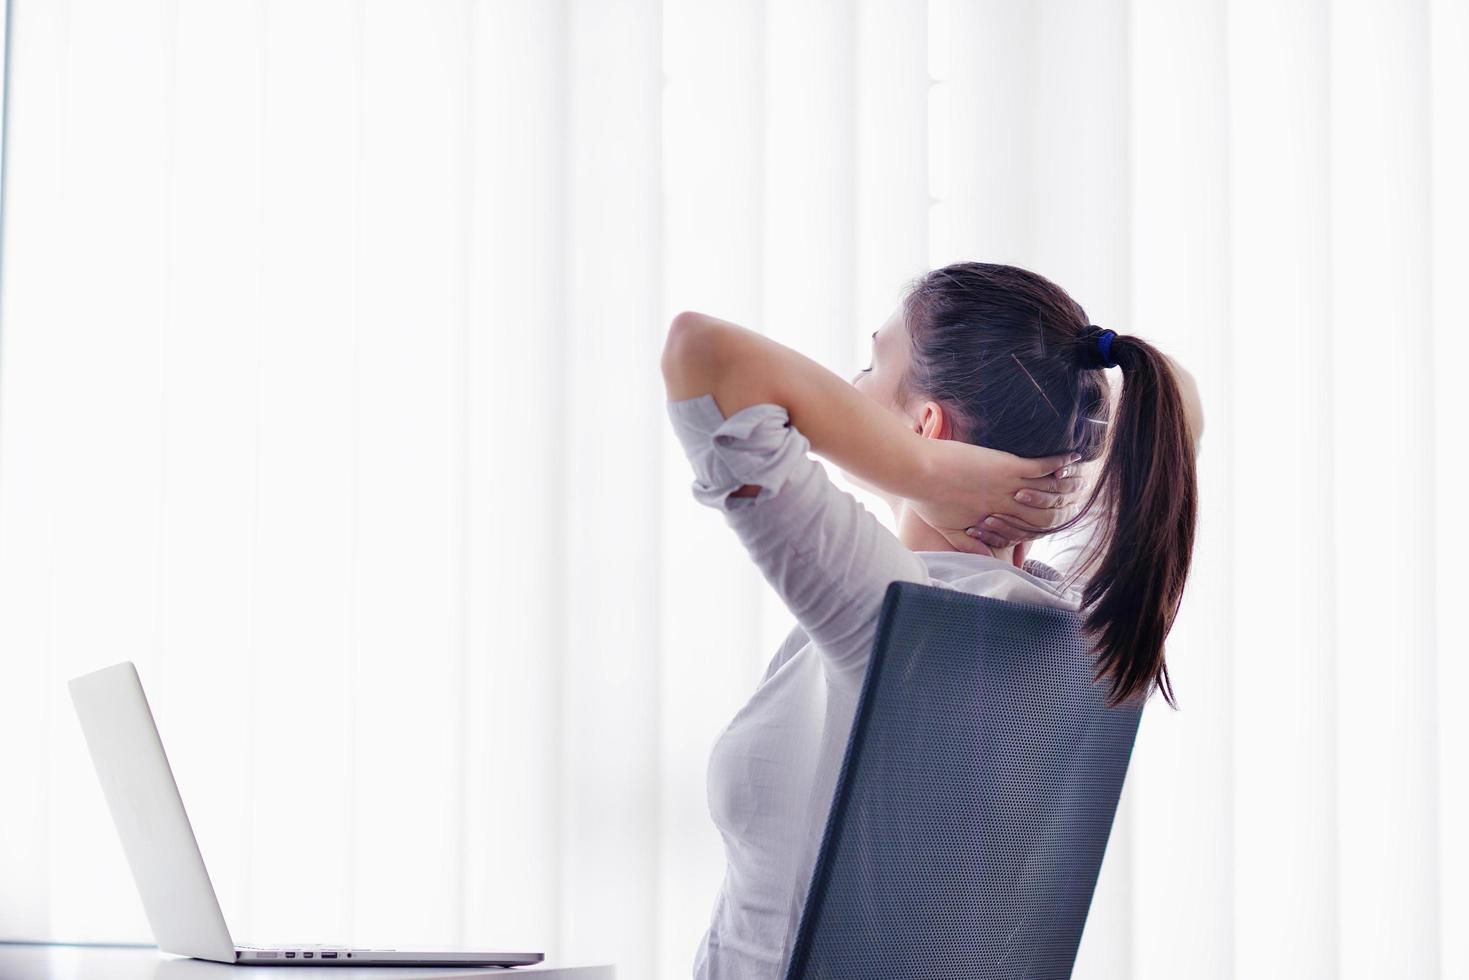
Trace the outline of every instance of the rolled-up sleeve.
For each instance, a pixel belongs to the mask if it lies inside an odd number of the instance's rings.
[[[771,586],[776,590],[836,675],[859,685],[868,661],[887,584],[897,580],[943,585],[931,577],[925,564],[852,495],[833,484],[821,463],[807,455],[810,441],[790,423],[786,408],[770,403],[748,406],[725,418],[710,393],[667,403],[669,415],[695,473],[691,491],[698,502],[721,511]],[[759,487],[755,496],[729,496],[746,483]]]

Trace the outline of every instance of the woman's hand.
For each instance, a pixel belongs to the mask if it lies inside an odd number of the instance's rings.
[[[1077,473],[1076,457],[1068,453],[1031,459],[950,439],[924,439],[925,479],[920,497],[909,496],[910,506],[918,516],[941,533],[958,551],[985,554],[989,547],[1000,548],[1043,535],[1076,515],[1086,483]],[[973,527],[975,534],[965,532]]]

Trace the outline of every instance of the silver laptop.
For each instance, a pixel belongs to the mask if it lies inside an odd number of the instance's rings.
[[[165,952],[226,963],[292,966],[373,965],[518,966],[542,962],[543,953],[448,949],[363,949],[316,944],[261,948],[235,945],[228,930],[200,852],[134,665],[125,662],[69,680],[69,689],[92,758],[159,948]]]

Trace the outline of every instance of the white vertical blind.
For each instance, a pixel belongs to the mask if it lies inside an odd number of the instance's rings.
[[[561,340],[561,358],[539,382],[555,389],[564,411],[562,428],[541,433],[561,445],[563,472],[559,484],[535,489],[560,493],[554,522],[562,528],[562,569],[554,586],[565,625],[560,681],[562,723],[560,921],[565,949],[599,951],[635,972],[651,973],[657,936],[659,808],[659,638],[660,582],[665,571],[656,564],[663,499],[658,492],[659,438],[667,423],[660,397],[659,353],[663,334],[660,139],[662,95],[660,8],[654,0],[615,4],[581,0],[566,8],[567,157],[565,243],[565,334]],[[509,417],[502,424],[537,424]],[[511,472],[499,458],[498,472]]]
[[[1149,338],[1190,367],[1205,397],[1209,446],[1198,466],[1200,505],[1193,566],[1183,606],[1169,638],[1170,669],[1181,710],[1175,713],[1159,700],[1145,715],[1135,754],[1139,778],[1132,782],[1132,978],[1172,978],[1185,961],[1196,978],[1236,976],[1233,935],[1235,851],[1249,844],[1236,838],[1232,806],[1234,717],[1230,649],[1234,601],[1228,575],[1236,567],[1230,535],[1234,514],[1228,506],[1230,473],[1239,471],[1231,456],[1231,418],[1211,409],[1230,394],[1229,325],[1230,241],[1225,4],[1171,2],[1132,3],[1127,46],[1129,57],[1131,242],[1126,329]]]
[[[566,430],[564,350],[568,341],[565,239],[566,11],[556,4],[494,4],[467,8],[470,156],[466,173],[470,310],[466,333],[464,454],[467,533],[461,542],[467,661],[461,698],[465,805],[462,844],[464,906],[458,910],[464,939],[556,946],[566,939],[561,922],[563,719],[561,684],[566,619],[580,608],[563,600],[565,533],[565,459],[561,434]]]
[[[1291,554],[1266,576],[1248,559],[1262,535],[1248,517],[1272,512],[1282,491],[1275,478],[1237,478],[1221,489],[1235,500],[1237,555],[1229,586],[1232,598],[1234,801],[1235,834],[1234,869],[1235,970],[1239,975],[1332,978],[1341,975],[1337,908],[1337,747],[1333,690],[1337,677],[1331,573],[1324,563],[1332,548],[1331,453],[1333,316],[1329,296],[1328,74],[1328,11],[1326,3],[1283,5],[1264,2],[1231,4],[1228,15],[1231,218],[1228,349],[1233,465],[1235,471],[1247,461],[1261,474],[1317,474],[1323,478],[1290,480],[1295,492],[1289,511]]]
[[[960,258],[1016,263],[1054,278],[1102,325],[1152,339],[1196,374],[1208,416],[1195,569],[1169,649],[1181,710],[1149,707],[1079,958],[1077,977],[1469,976],[1453,926],[1469,911],[1468,850],[1453,832],[1469,811],[1452,601],[1465,584],[1450,395],[1469,325],[1454,289],[1469,258],[1469,13],[1450,0],[1031,4],[839,0],[802,4],[294,0],[219,7],[181,0],[13,0],[0,348],[0,937],[146,940],[148,932],[65,695],[67,677],[127,658],[138,663],[229,923],[241,942],[480,943],[616,962],[624,976],[686,976],[724,868],[704,797],[706,755],[792,623],[717,515],[692,502],[687,464],[668,430],[656,360],[667,321],[695,308],[759,328],[850,376],[909,276]]]
[[[1461,652],[1463,644],[1451,639],[1461,631],[1455,617],[1467,578],[1462,555],[1469,553],[1469,534],[1456,506],[1460,494],[1453,488],[1469,484],[1469,458],[1455,450],[1452,434],[1461,406],[1454,392],[1460,389],[1459,373],[1469,361],[1469,320],[1460,293],[1463,271],[1469,264],[1469,187],[1462,177],[1469,165],[1469,57],[1469,5],[1451,0],[1431,0],[1428,7],[1427,47],[1429,211],[1430,348],[1427,363],[1418,363],[1432,396],[1430,457],[1421,470],[1430,480],[1421,497],[1431,534],[1432,602],[1432,644],[1436,659],[1436,701],[1427,707],[1436,713],[1437,890],[1437,933],[1440,975],[1447,977],[1469,977],[1469,952],[1453,924],[1469,921],[1469,840],[1455,830],[1469,823],[1469,713],[1462,710],[1459,693],[1469,688],[1469,667]]]
[[[1369,445],[1381,473],[1409,473],[1428,469],[1433,456],[1432,391],[1424,382],[1431,358],[1427,7],[1423,5],[1346,2],[1333,7],[1330,34],[1331,277],[1333,405],[1330,446],[1335,459],[1345,460]],[[1336,542],[1332,571],[1336,603],[1336,707],[1340,941],[1342,972],[1348,976],[1431,975],[1439,961],[1437,784],[1433,548],[1427,506],[1415,499],[1401,500],[1394,552],[1405,557],[1384,580],[1364,575],[1353,533],[1380,502],[1365,480],[1336,480],[1331,490]]]
[[[708,923],[724,868],[722,845],[707,808],[705,775],[710,745],[756,684],[770,655],[773,629],[792,618],[772,597],[739,542],[722,523],[678,502],[687,498],[692,475],[679,443],[664,440],[660,474],[661,512],[659,698],[660,754],[657,977],[689,976],[694,948]],[[701,309],[756,328],[763,323],[763,146],[766,91],[763,84],[765,16],[761,5],[701,1],[664,5],[662,61],[664,80],[662,135],[664,312]]]

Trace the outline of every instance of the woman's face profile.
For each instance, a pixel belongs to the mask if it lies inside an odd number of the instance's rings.
[[[902,319],[902,310],[899,306],[872,336],[869,368],[856,374],[851,382],[859,391],[906,419],[906,414],[900,404],[899,386],[908,366],[910,351],[908,334]]]
[[[869,367],[855,375],[851,380],[853,387],[899,417],[907,425],[914,424],[901,403],[900,385],[907,370],[911,353],[908,333],[902,317],[901,304],[872,336]],[[849,481],[867,491],[878,495],[890,505],[896,507],[897,498],[842,470]]]

